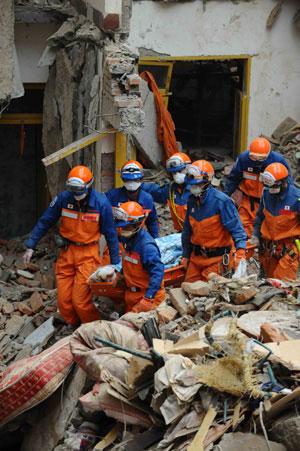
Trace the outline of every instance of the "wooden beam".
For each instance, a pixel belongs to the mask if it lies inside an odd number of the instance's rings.
[[[101,132],[95,132],[88,135],[74,142],[55,152],[49,155],[41,160],[45,167],[46,167],[61,160],[78,151],[83,149],[88,146],[98,141],[108,134],[111,133],[115,133],[115,129],[111,129]]]
[[[187,451],[204,451],[204,441],[207,434],[217,414],[216,410],[212,407],[210,407],[205,416],[196,435],[195,436],[191,444],[188,446]]]

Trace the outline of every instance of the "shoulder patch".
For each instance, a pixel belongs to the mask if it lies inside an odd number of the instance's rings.
[[[53,207],[55,205],[58,198],[58,196],[57,196],[51,201],[50,206],[51,207]]]

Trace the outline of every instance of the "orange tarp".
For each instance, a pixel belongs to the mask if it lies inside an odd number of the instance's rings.
[[[154,78],[152,74],[147,71],[143,71],[140,75],[148,84],[149,88],[154,94],[157,116],[157,133],[158,141],[164,146],[165,154],[166,160],[175,153],[178,152],[175,133],[175,126],[171,115],[165,106],[163,98],[161,94]]]

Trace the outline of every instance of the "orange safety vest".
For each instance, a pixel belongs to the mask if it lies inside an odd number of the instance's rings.
[[[265,217],[261,226],[261,233],[262,237],[266,240],[277,241],[287,239],[300,236],[300,227],[299,214],[300,213],[288,210],[283,210],[279,216],[273,216],[265,207],[263,211]]]
[[[201,246],[207,248],[226,247],[232,245],[233,241],[231,235],[224,226],[221,221],[220,214],[215,215],[207,218],[200,221],[197,221],[193,216],[189,215],[189,219],[192,230],[192,234],[191,239],[192,244]]]
[[[243,180],[240,185],[239,188],[243,193],[251,197],[260,198],[262,195],[263,188],[263,184],[259,179],[260,175],[259,173],[255,173],[248,171],[243,171]]]
[[[99,241],[100,235],[100,216],[99,212],[81,212],[71,209],[63,208],[61,213],[60,234],[65,238],[70,241],[79,243],[88,244]]]

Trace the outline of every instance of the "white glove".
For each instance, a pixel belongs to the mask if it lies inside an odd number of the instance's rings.
[[[249,241],[251,245],[253,245],[258,246],[259,244],[259,239],[256,235],[252,235]]]
[[[104,265],[106,266],[101,266],[90,276],[90,280],[100,281],[111,282],[115,280],[116,276],[116,271],[114,266],[112,265]]]
[[[232,279],[237,279],[242,278],[247,276],[247,263],[246,259],[241,259],[232,277]]]
[[[28,265],[30,263],[32,256],[34,252],[34,250],[32,249],[27,249],[23,256],[23,261],[25,265]]]

